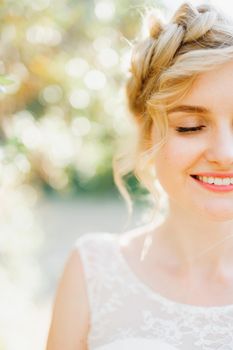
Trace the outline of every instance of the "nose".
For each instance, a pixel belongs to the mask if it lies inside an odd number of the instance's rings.
[[[225,168],[229,168],[229,166],[233,167],[233,129],[228,127],[220,129],[212,135],[212,138],[209,145],[208,144],[208,149],[206,155],[208,161],[214,164],[219,167]]]

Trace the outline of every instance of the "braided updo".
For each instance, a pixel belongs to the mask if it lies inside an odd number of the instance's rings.
[[[232,49],[225,50],[233,45],[233,23],[218,10],[210,5],[203,5],[196,7],[189,3],[183,3],[171,19],[169,23],[165,24],[159,19],[152,15],[149,22],[150,28],[150,37],[138,43],[133,49],[131,65],[131,76],[127,85],[127,90],[129,105],[132,112],[139,117],[146,111],[148,102],[156,97],[156,93],[165,93],[165,88],[172,87],[177,80],[181,78],[184,79],[205,71],[232,58]]]
[[[133,170],[138,179],[156,196],[154,167],[153,158],[157,149],[166,141],[167,121],[167,112],[178,103],[191,88],[194,81],[200,73],[210,70],[228,61],[233,59],[233,20],[229,19],[223,12],[208,3],[194,7],[190,2],[185,2],[176,11],[168,23],[164,23],[154,12],[149,16],[149,36],[137,43],[133,49],[130,70],[130,75],[126,89],[129,108],[138,125],[139,135],[137,152],[134,162],[133,169],[127,168],[124,160],[124,168],[119,161],[115,171],[115,178],[119,188],[121,185],[120,180],[128,171]],[[158,129],[161,137],[159,144],[153,146],[151,136],[152,124]],[[125,198],[127,193],[120,188]]]

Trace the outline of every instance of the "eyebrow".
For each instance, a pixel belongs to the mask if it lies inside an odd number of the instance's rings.
[[[206,114],[210,112],[208,109],[202,106],[183,105],[182,105],[181,105],[174,107],[168,110],[167,114],[178,112],[192,113],[195,112],[202,113],[206,113]]]

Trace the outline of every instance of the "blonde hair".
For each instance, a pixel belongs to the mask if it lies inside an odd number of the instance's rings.
[[[208,4],[193,6],[190,2],[185,2],[176,11],[168,23],[161,20],[155,11],[149,15],[149,36],[139,41],[133,48],[129,78],[126,88],[129,108],[138,127],[138,140],[137,147],[134,157],[128,157],[124,155],[116,155],[114,159],[114,176],[115,182],[126,201],[131,214],[132,211],[132,203],[128,192],[123,183],[123,177],[132,171],[140,182],[148,189],[159,206],[160,198],[160,193],[155,185],[156,177],[154,166],[154,157],[161,146],[166,142],[167,128],[167,112],[179,102],[191,88],[195,80],[200,73],[205,72],[233,59],[233,21],[217,8]],[[160,137],[158,143],[153,144],[152,135],[152,125],[156,128]]]

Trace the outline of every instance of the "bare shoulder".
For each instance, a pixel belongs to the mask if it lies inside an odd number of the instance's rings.
[[[87,350],[87,338],[89,327],[89,308],[83,268],[80,254],[76,248],[70,254],[65,265],[63,272],[59,281],[55,298],[51,323],[49,331],[46,350],[77,350],[75,349],[83,350]]]

